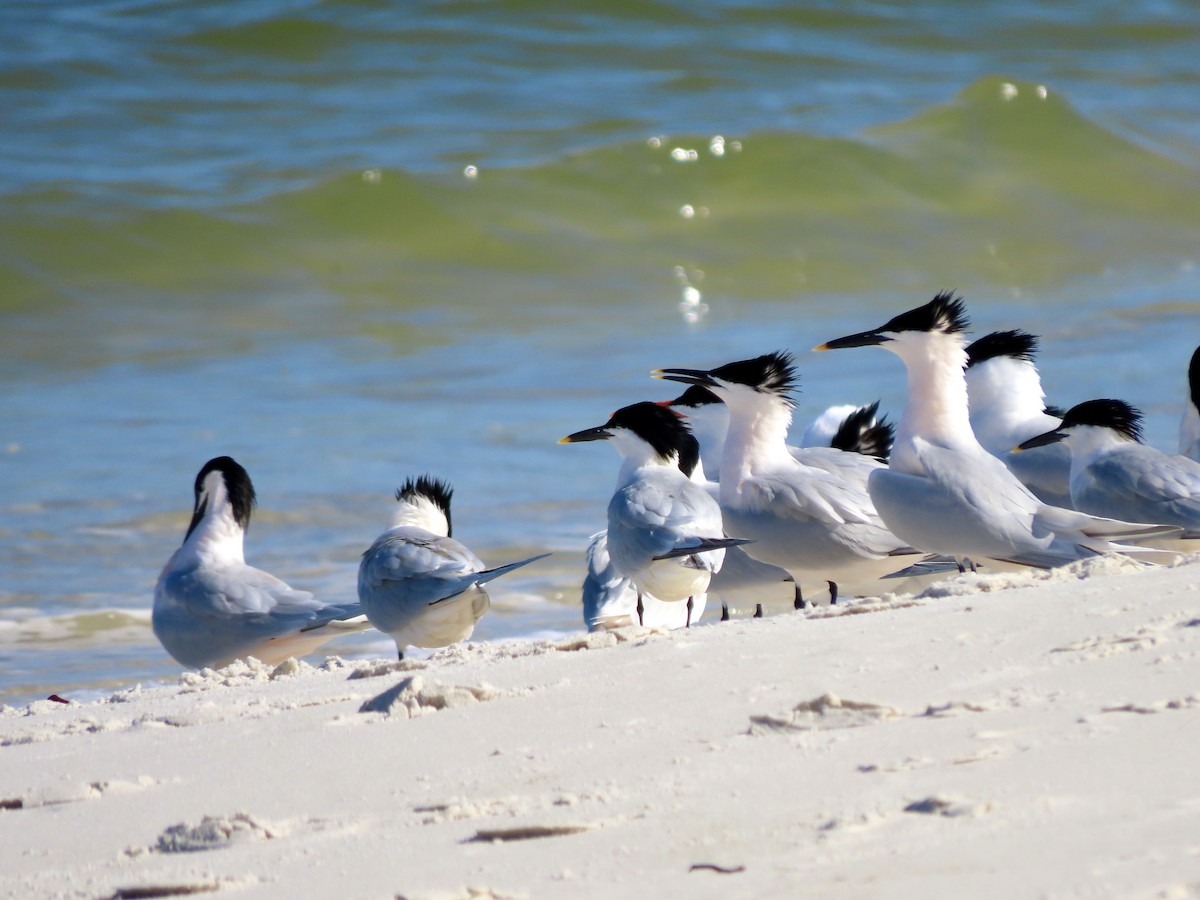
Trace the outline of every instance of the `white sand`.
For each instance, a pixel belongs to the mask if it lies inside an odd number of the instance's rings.
[[[0,715],[0,806],[0,845],[0,895],[18,897],[105,897],[132,888],[209,886],[215,894],[260,897],[1015,897],[1197,897],[1200,889],[1200,563],[1150,569],[1108,559],[1050,574],[957,578],[927,598],[865,601],[839,609],[705,625],[685,632],[602,634],[561,643],[472,645],[366,678],[349,678],[362,664],[247,666],[183,677],[178,687],[126,691],[104,702],[67,706],[46,701]],[[391,712],[360,712],[360,706],[393,690],[375,704]]]

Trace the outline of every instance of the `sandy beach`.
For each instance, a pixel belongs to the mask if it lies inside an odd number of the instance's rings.
[[[1200,889],[1200,778],[1193,757],[1200,726],[1200,556],[1164,568],[1104,558],[1051,572],[958,576],[919,595],[852,601],[845,606],[661,632],[638,629],[545,642],[477,644],[448,649],[425,661],[250,665],[183,675],[177,686],[126,690],[87,705],[42,701],[0,714],[0,895],[16,897],[150,897],[183,895],[451,898],[485,897],[1046,896],[1194,897]]]

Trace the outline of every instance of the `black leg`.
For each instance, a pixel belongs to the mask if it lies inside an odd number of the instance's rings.
[[[641,592],[638,592],[637,599],[637,605],[636,607],[638,618],[639,627],[644,624],[643,617],[644,619],[644,609]]]
[[[690,595],[687,600],[687,615],[685,625],[685,627],[690,628],[691,620],[693,609],[693,599]]]
[[[830,605],[836,605],[838,597],[838,588],[836,582],[832,581],[827,581],[830,594]]]
[[[729,609],[727,603],[723,602],[722,601],[720,621],[729,621],[730,617]]]
[[[803,598],[800,584],[796,582],[794,592],[794,609],[798,610],[807,608],[807,603]]]
[[[752,618],[763,618],[763,608],[761,603],[757,603],[755,608],[755,612]]]

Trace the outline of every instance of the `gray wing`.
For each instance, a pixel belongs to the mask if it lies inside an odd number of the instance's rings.
[[[169,563],[157,586],[152,621],[155,634],[171,655],[184,664],[195,667],[221,665],[238,658],[256,654],[268,641],[317,629],[333,621],[348,619],[363,613],[358,603],[326,605],[316,600],[311,593],[294,589],[269,573],[244,565],[214,569],[202,567],[169,573]]]
[[[1109,454],[1089,465],[1072,481],[1072,495],[1078,508],[1092,514],[1137,522],[1180,525],[1187,532],[1200,531],[1200,464],[1187,459],[1160,453],[1149,448],[1131,446],[1127,452]]]
[[[658,476],[638,480],[618,490],[613,496],[608,509],[608,535],[609,551],[615,558],[619,567],[626,572],[636,571],[651,561],[697,546],[706,539],[720,539],[724,537],[719,506],[709,493],[680,475],[677,479]]]
[[[418,614],[422,608],[460,593],[474,582],[473,576],[484,569],[482,561],[459,541],[410,526],[389,529],[378,538],[364,554],[359,568],[358,583],[359,598],[368,617],[386,632],[395,619]]]
[[[851,477],[843,477],[848,474],[805,464],[807,469],[749,476],[742,481],[739,487],[742,496],[752,507],[769,508],[777,515],[802,521],[812,520],[834,525],[853,523],[883,527],[866,488],[866,474],[882,467],[875,465],[860,471],[856,468],[850,471]]]

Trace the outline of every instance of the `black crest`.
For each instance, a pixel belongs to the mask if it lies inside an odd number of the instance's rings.
[[[722,402],[712,391],[702,385],[690,385],[686,391],[667,405],[677,408],[700,408],[707,405],[718,404]]]
[[[1129,439],[1140,442],[1142,438],[1141,429],[1142,413],[1123,401],[1112,399],[1097,399],[1083,402],[1071,408],[1063,417],[1059,431],[1074,426],[1093,426],[1111,428]]]
[[[726,364],[710,371],[710,376],[728,382],[750,386],[761,392],[775,394],[784,398],[790,404],[794,403],[789,394],[797,387],[798,377],[796,373],[794,357],[788,351],[777,351],[757,357]]]
[[[887,461],[894,441],[894,426],[886,420],[886,416],[876,420],[879,401],[868,406],[857,408],[843,420],[831,442],[833,448]]]
[[[966,331],[970,326],[963,299],[950,291],[942,291],[926,304],[896,316],[877,331],[887,333],[895,333],[909,331],[952,334]]]
[[[1188,371],[1189,393],[1192,404],[1200,410],[1200,346],[1194,352],[1191,358]]]
[[[995,358],[1008,357],[1032,363],[1038,348],[1038,337],[1021,330],[1011,330],[990,333],[978,339],[967,347],[968,360],[967,368]]]
[[[660,457],[667,459],[675,455],[682,463],[689,444],[696,445],[695,440],[680,414],[668,407],[649,401],[644,401],[627,406],[615,412],[604,427],[608,429],[623,428],[633,432],[648,443]],[[696,452],[698,460],[698,446]]]
[[[230,457],[222,456],[210,460],[203,466],[197,475],[194,484],[194,515],[187,531],[188,536],[204,516],[208,505],[208,498],[201,499],[207,477],[214,472],[219,472],[222,476],[235,520],[243,530],[248,529],[252,512],[257,500],[254,488],[246,469]]]
[[[415,479],[410,478],[395,492],[395,497],[398,502],[412,502],[418,497],[423,497],[438,507],[446,518],[447,526],[447,535],[452,537],[451,514],[450,509],[453,490],[449,484],[429,475],[422,475]]]

